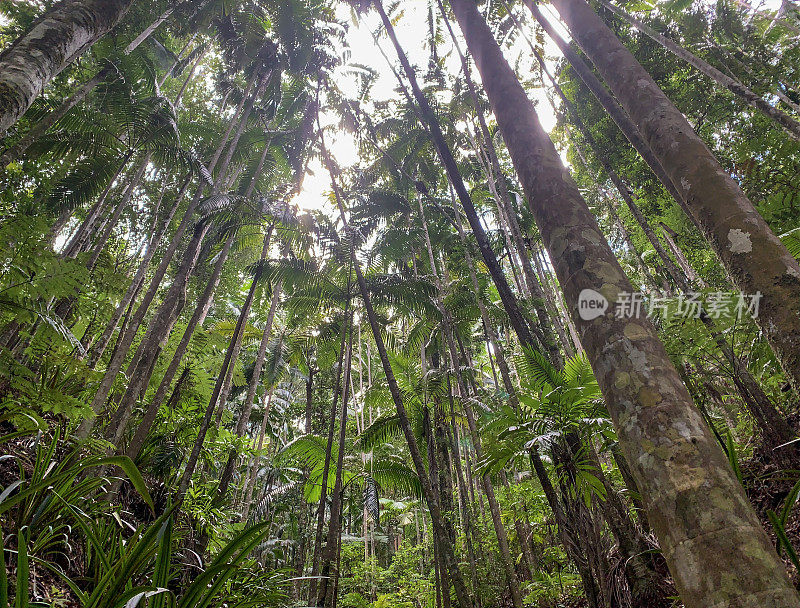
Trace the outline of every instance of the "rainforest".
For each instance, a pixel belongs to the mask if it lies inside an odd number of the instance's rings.
[[[800,6],[793,0],[1,0],[0,5],[0,608],[800,608]]]

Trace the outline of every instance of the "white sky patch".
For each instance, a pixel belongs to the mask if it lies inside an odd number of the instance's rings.
[[[341,3],[337,8],[337,16],[350,24],[346,38],[350,53],[350,63],[364,65],[374,70],[378,74],[371,90],[371,98],[375,101],[398,99],[398,81],[374,43],[372,33],[379,31],[380,18],[372,11],[360,16],[354,23],[350,8]],[[402,16],[395,25],[397,36],[411,63],[422,72],[427,68],[430,52],[428,45],[427,1],[404,4]],[[332,213],[333,207],[329,200],[330,182],[328,174],[319,159],[311,159],[301,190],[294,202],[302,210],[321,210]],[[334,129],[326,129],[326,143],[337,163],[345,170],[358,163],[358,149],[353,135]],[[531,77],[539,74],[539,68],[524,38],[518,35],[511,48],[504,48],[505,55],[512,66],[519,65],[520,70],[529,69]],[[537,112],[545,130],[550,133],[556,122],[556,117],[546,96],[548,90],[539,87],[529,90],[530,97],[536,104]],[[439,57],[446,57],[444,72],[450,74],[460,74],[461,66],[445,26],[441,24],[443,41],[439,49]],[[337,86],[352,99],[359,95],[359,80],[345,68],[336,69]],[[394,49],[381,27],[379,43],[397,71],[401,71]],[[559,55],[556,47],[547,39],[546,55],[549,69],[554,70]],[[533,18],[523,13],[517,13],[529,38],[534,39]],[[323,127],[338,124],[338,117],[332,112],[322,112],[320,119]],[[466,45],[455,22],[451,20],[462,50],[466,50]],[[479,80],[479,74],[473,69],[473,77]],[[562,26],[557,24],[560,32],[566,36]],[[523,72],[520,77],[527,78],[528,74]]]

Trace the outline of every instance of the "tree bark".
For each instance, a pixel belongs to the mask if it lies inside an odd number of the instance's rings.
[[[353,325],[351,321],[348,331],[349,335],[345,351],[343,391],[339,421],[339,431],[337,445],[337,455],[334,486],[331,498],[330,517],[326,545],[323,551],[320,572],[321,578],[316,605],[328,608],[333,608],[335,601],[335,590],[338,571],[336,558],[341,540],[342,526],[343,470],[347,421],[347,408],[350,395],[350,386],[352,350]]]
[[[16,123],[51,80],[118,23],[132,4],[132,0],[67,0],[54,6],[27,32],[15,41],[0,56],[0,137]]]
[[[335,431],[335,424],[337,412],[337,405],[342,386],[342,380],[343,366],[347,341],[348,326],[352,319],[350,291],[351,285],[351,272],[348,270],[347,295],[343,316],[342,334],[341,338],[333,389],[333,397],[327,432],[325,459],[322,472],[320,501],[318,506],[310,588],[309,592],[308,603],[318,600],[317,589],[317,577],[320,573],[320,565],[322,558],[322,541],[324,525],[324,518],[327,500],[328,472],[329,470]],[[351,262],[353,257],[351,253]]]
[[[180,366],[195,330],[198,326],[202,326],[210,308],[215,290],[218,286],[222,270],[233,242],[233,237],[229,237],[218,256],[211,275],[191,317],[166,371],[131,440],[125,452],[131,459],[135,459],[139,454],[150,431],[173,380]]]
[[[566,300],[606,402],[624,454],[643,493],[653,527],[685,604],[690,607],[753,606],[799,606],[800,601],[742,488],[671,363],[653,325],[645,318],[616,318],[613,310],[588,321],[578,316],[578,298],[583,289],[594,289],[612,303],[622,294],[633,290],[553,145],[539,123],[535,110],[475,5],[468,0],[450,0],[482,78],[483,83],[543,239],[566,296]]]

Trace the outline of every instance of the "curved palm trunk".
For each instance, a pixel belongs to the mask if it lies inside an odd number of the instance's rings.
[[[683,193],[690,216],[709,242],[739,290],[747,294],[762,293],[763,299],[756,322],[764,333],[795,390],[800,390],[800,291],[800,265],[775,235],[730,175],[723,170],[703,141],[695,134],[687,120],[660,89],[653,79],[584,0],[556,0],[554,4],[570,28],[576,40],[592,61],[635,123],[676,187]]]
[[[67,0],[54,6],[26,33],[0,54],[0,137],[16,123],[51,80],[118,23],[132,4],[132,0]]]
[[[768,102],[737,80],[727,75],[681,46],[671,39],[655,31],[649,26],[620,8],[604,0],[599,0],[600,4],[646,35],[679,58],[695,68],[704,75],[726,88],[739,97],[752,107],[762,112],[782,128],[792,139],[800,141],[800,123],[796,120]]]
[[[533,106],[475,5],[468,0],[450,1],[482,77],[483,83],[543,239],[565,292],[567,302],[609,409],[624,454],[643,493],[653,527],[686,606],[799,606],[800,601],[732,470],[673,367],[651,323],[646,319],[617,319],[613,311],[587,322],[577,315],[579,295],[584,288],[598,290],[610,301],[633,290],[553,145],[539,123]]]

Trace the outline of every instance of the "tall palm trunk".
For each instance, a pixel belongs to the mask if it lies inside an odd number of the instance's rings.
[[[271,337],[273,324],[278,303],[281,296],[281,283],[276,283],[273,288],[273,292],[267,319],[257,353],[251,378],[236,428],[236,437],[244,437],[249,423],[257,389],[261,380],[261,375],[266,356],[267,348]],[[230,452],[225,466],[221,475],[218,490],[218,501],[224,497],[231,481],[238,456],[238,450],[234,447]]]
[[[137,332],[146,315],[183,235],[191,222],[193,214],[202,200],[205,187],[202,183],[197,186],[194,196],[188,205],[181,222],[172,237],[170,244],[153,276],[149,287],[137,309],[126,332],[119,338],[116,349],[91,404],[94,414],[99,414],[103,409]],[[163,315],[156,314],[148,329],[150,339],[147,343],[143,340],[129,365],[131,372],[137,365],[144,374],[135,378],[136,387],[132,387],[137,396],[150,377],[149,373],[160,350],[158,342],[169,337],[151,332],[156,317],[169,323],[170,330],[184,304],[180,296],[185,296],[185,286],[194,269],[205,234],[210,226],[206,221],[197,225],[204,228],[201,239],[196,239],[197,229],[186,250],[179,272],[170,288],[174,293],[171,299],[165,299],[160,308]],[[247,95],[242,98],[228,124],[228,128],[208,166],[209,174],[215,169],[221,155],[228,143],[233,129],[241,118],[248,99]],[[217,181],[212,188],[212,194],[217,194],[228,169],[228,163],[222,163],[220,167]],[[94,419],[86,419],[79,428],[78,437],[87,437],[94,425]],[[247,89],[248,93],[255,85],[255,79],[251,77]],[[150,358],[150,363],[139,365],[143,356]],[[237,138],[229,143],[233,148],[239,143]],[[173,302],[178,305],[167,312],[165,307],[172,306]]]
[[[718,330],[715,322],[704,310],[699,317],[733,370],[732,376],[745,404],[759,427],[770,458],[790,464],[793,457],[793,449],[775,450],[795,438],[793,429],[776,408],[745,364]],[[581,119],[576,109],[548,71],[541,55],[534,49],[541,68],[546,73],[576,126],[630,210],[632,215],[661,260],[668,275],[677,287],[685,292],[690,290],[693,282],[699,278],[680,249],[674,242],[670,233],[665,230],[665,238],[679,264],[680,270],[662,245],[655,232],[632,197],[630,191],[602,153],[591,133]]]
[[[102,231],[98,237],[91,255],[87,263],[87,268],[92,271],[96,265],[118,222],[123,212],[130,202],[136,189],[139,185],[149,164],[151,156],[151,152],[147,152],[141,161],[135,172],[132,176],[121,198],[117,203],[111,215],[106,221]]]
[[[466,187],[460,174],[454,157],[446,141],[436,116],[419,86],[414,72],[395,34],[393,26],[383,7],[381,0],[372,1],[394,46],[405,74],[410,84],[414,98],[430,134],[436,149],[445,167],[449,181],[453,186],[477,241],[483,259],[496,286],[504,307],[520,340],[527,344],[533,344],[531,330],[520,310],[515,297],[509,286],[501,267],[492,249]]]
[[[452,317],[444,302],[444,290],[441,277],[438,272],[423,205],[422,198],[418,197],[420,215],[432,273],[437,290],[437,303],[442,315],[443,329],[450,356],[450,365],[456,376],[457,387],[462,398],[468,397],[460,372],[459,360],[453,337],[454,325]],[[514,608],[522,608],[523,604],[519,583],[514,566],[514,561],[510,553],[507,534],[502,521],[500,510],[489,475],[482,475],[481,480],[490,510],[508,586],[511,595]],[[467,417],[470,434],[478,458],[482,458],[482,451],[480,438],[471,405],[466,400],[461,404]]]
[[[181,264],[161,303],[149,323],[146,331],[126,371],[126,375],[131,381],[111,422],[106,430],[106,435],[118,448],[136,401],[147,386],[157,359],[166,343],[175,324],[185,304],[188,284],[197,263],[203,241],[210,227],[206,221],[197,224],[189,242]]]
[[[675,55],[721,86],[725,87],[752,107],[763,113],[785,130],[787,134],[795,140],[800,141],[800,123],[796,120],[755,93],[739,81],[727,75],[681,46],[671,39],[657,32],[649,26],[620,8],[604,0],[599,0],[599,3]]]
[[[233,348],[230,362],[227,368],[220,369],[220,375],[223,379],[222,388],[216,405],[215,424],[219,425],[231,389],[234,370],[241,352],[245,330],[253,306],[256,290],[260,282],[263,272],[263,265],[268,255],[272,236],[275,225],[270,225],[264,238],[262,249],[259,260],[259,266],[253,276],[250,288],[244,302],[239,315],[238,331],[231,337]]]
[[[179,483],[178,494],[178,502],[182,501],[190,482],[209,428],[212,417],[220,404],[224,405],[224,398],[225,380],[235,364],[241,348],[241,339],[244,332],[244,327],[248,319],[257,287],[263,272],[263,265],[260,265],[254,274],[253,279],[232,335],[218,376],[203,418],[200,424],[196,438]],[[273,226],[270,226],[264,239],[260,259],[263,263],[269,250]]]
[[[258,467],[258,457],[254,456],[250,464],[250,469],[245,482],[246,484],[245,496],[243,501],[241,521],[246,522],[248,518],[252,503]],[[269,415],[271,410],[272,398],[275,386],[270,386],[264,396],[265,405],[261,425],[259,431],[256,448],[259,452],[263,447]]]
[[[643,493],[653,527],[686,606],[799,606],[800,601],[730,466],[691,399],[669,359],[652,324],[645,318],[617,319],[612,311],[586,322],[577,314],[579,295],[585,288],[599,291],[610,301],[633,290],[553,145],[539,123],[535,110],[477,8],[468,0],[450,1],[478,68],[495,115],[543,239],[566,295],[567,302],[611,415],[624,454]]]
[[[343,473],[343,467],[348,411],[348,402],[350,395],[352,353],[353,323],[350,322],[348,332],[349,336],[345,350],[343,391],[339,421],[339,431],[337,443],[337,455],[334,486],[331,497],[330,518],[326,543],[322,556],[320,572],[321,576],[320,583],[316,605],[328,608],[333,608],[335,601],[335,590],[338,577],[337,557],[341,541],[342,527]]]
[[[408,446],[416,472],[419,478],[428,507],[435,534],[440,538],[441,550],[444,562],[452,580],[459,603],[461,608],[472,608],[473,603],[460,570],[453,546],[448,539],[439,502],[426,471],[425,463],[405,408],[399,386],[394,375],[375,311],[374,311],[362,270],[358,260],[353,260],[356,276],[367,316],[392,399],[398,414],[399,422]],[[351,230],[345,214],[343,195],[338,184],[335,171],[327,150],[324,145],[324,136],[320,133],[323,150],[323,159],[330,176],[335,199],[345,230]]]
[[[104,353],[118,324],[124,312],[135,299],[143,283],[153,257],[166,234],[177,209],[189,184],[189,178],[187,178],[176,198],[170,206],[158,232],[153,235],[147,245],[147,249],[129,286],[103,332],[95,341],[89,351],[89,358],[88,363],[90,367],[94,367]]]
[[[349,325],[352,321],[351,302],[351,281],[352,269],[348,269],[347,296],[343,313],[343,319],[342,332],[334,380],[332,404],[328,424],[325,457],[322,471],[320,500],[317,509],[317,516],[310,587],[309,592],[308,603],[318,600],[317,588],[318,584],[317,578],[320,573],[320,567],[322,560],[322,542],[324,526],[324,519],[327,503],[328,477],[335,433],[335,426],[338,400],[342,387],[342,378],[345,353]],[[350,263],[354,259],[351,252]]]
[[[680,111],[670,101],[647,72],[584,0],[556,0],[554,4],[570,28],[577,42],[594,64],[640,131],[676,187],[683,193],[690,215],[717,254],[737,288],[747,294],[761,293],[763,297],[756,321],[773,349],[793,387],[800,392],[800,288],[800,264],[774,234],[732,177],[723,169]]]
[[[132,4],[132,0],[68,0],[56,4],[45,13],[30,30],[12,43],[0,56],[0,137],[16,123],[51,80],[118,23]]]

